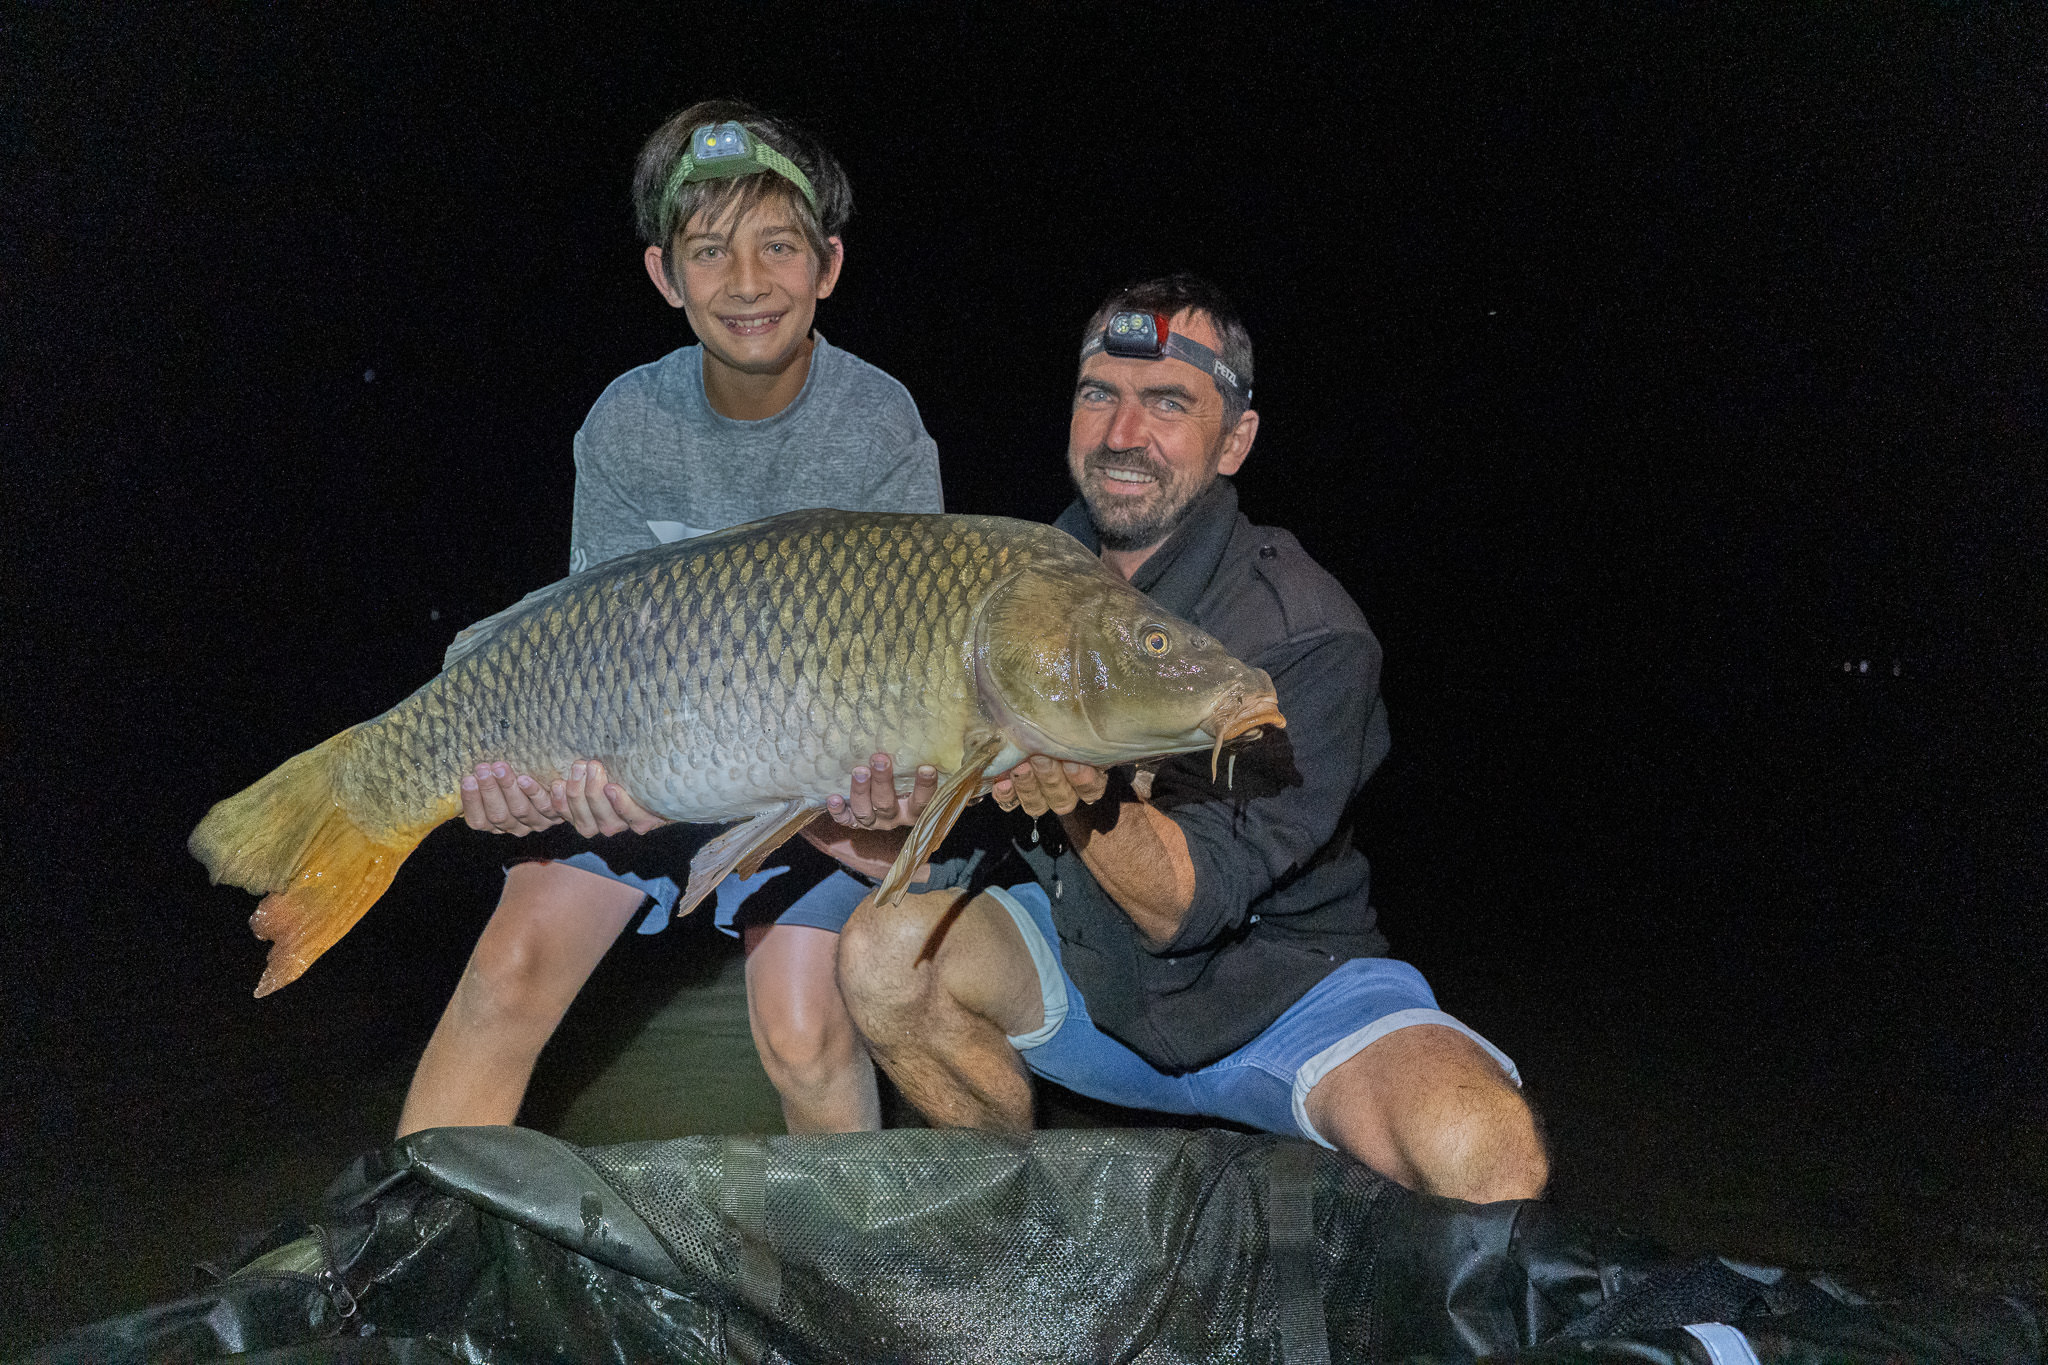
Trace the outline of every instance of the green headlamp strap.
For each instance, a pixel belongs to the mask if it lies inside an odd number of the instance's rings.
[[[706,180],[744,176],[767,170],[782,176],[800,191],[815,213],[819,209],[816,194],[807,176],[790,160],[766,142],[753,136],[740,122],[701,125],[691,132],[686,151],[672,174],[664,192],[664,208],[672,211],[676,197],[684,184]]]

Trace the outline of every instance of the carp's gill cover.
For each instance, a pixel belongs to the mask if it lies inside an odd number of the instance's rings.
[[[549,784],[579,758],[596,758],[645,807],[671,820],[737,823],[697,854],[680,910],[689,911],[730,871],[748,872],[816,815],[872,752],[889,752],[904,785],[919,765],[934,765],[943,781],[876,895],[892,900],[992,777],[1033,752],[1104,766],[1206,749],[1283,724],[1270,679],[1116,578],[1070,536],[1045,525],[994,517],[802,511],[621,557],[548,586],[458,636],[441,673],[384,714],[346,729],[211,809],[189,842],[213,879],[265,895],[250,924],[272,946],[258,996],[290,982],[356,923],[429,830],[460,812],[459,779],[479,761],[502,761]]]

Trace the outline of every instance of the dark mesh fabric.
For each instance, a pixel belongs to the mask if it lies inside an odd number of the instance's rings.
[[[686,1272],[738,1288],[741,1301],[771,1324],[768,1339],[837,1359],[1255,1361],[1278,1360],[1287,1311],[1297,1303],[1342,1339],[1363,1346],[1374,1333],[1368,1247],[1375,1236],[1373,1209],[1393,1188],[1356,1163],[1276,1139],[1218,1132],[1085,1130],[1012,1136],[930,1129],[803,1139],[694,1138],[589,1152],[592,1164],[648,1221]],[[1295,1158],[1281,1179],[1296,1182],[1312,1219],[1304,1273],[1289,1285],[1273,1255],[1269,1221],[1276,1153]],[[1297,1355],[1315,1350],[1293,1331]]]
[[[584,1151],[517,1128],[437,1129],[365,1157],[336,1183],[318,1223],[300,1240],[267,1244],[203,1294],[89,1326],[29,1357],[38,1365],[158,1365],[232,1358],[286,1365],[456,1361],[476,1365],[577,1361],[822,1365],[826,1362],[1267,1362],[1294,1365],[1477,1360],[1707,1362],[1707,1348],[1687,1325],[1725,1321],[1759,1362],[2044,1361],[2043,1311],[2036,1299],[1872,1307],[1812,1276],[1715,1260],[1676,1264],[1643,1245],[1594,1239],[1543,1203],[1466,1204],[1407,1193],[1340,1155],[1277,1138],[1223,1132],[1072,1130],[1019,1135],[917,1130],[822,1138],[702,1138]]]

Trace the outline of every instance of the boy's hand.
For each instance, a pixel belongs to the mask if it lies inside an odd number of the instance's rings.
[[[645,834],[669,822],[639,805],[619,784],[609,781],[603,764],[595,759],[572,763],[569,778],[556,781],[552,790],[552,804],[563,811],[579,832],[587,837],[598,834],[614,835],[628,831]]]
[[[463,819],[472,829],[509,834],[519,837],[551,827],[566,818],[553,806],[549,793],[528,774],[513,774],[503,762],[477,764],[474,773],[463,776],[460,786]]]
[[[830,820],[850,830],[891,830],[916,824],[939,782],[935,767],[926,764],[917,769],[910,794],[900,797],[896,791],[892,761],[888,753],[874,753],[868,765],[853,769],[848,797],[832,796],[826,801]]]
[[[589,760],[572,763],[569,775],[545,789],[528,774],[512,774],[504,762],[478,764],[474,775],[466,775],[461,784],[462,817],[472,828],[521,836],[546,829],[567,819],[585,837],[633,832],[644,834],[668,822],[639,806],[618,784],[609,782],[601,761]]]
[[[1021,808],[1034,819],[1049,811],[1061,815],[1069,814],[1080,805],[1098,802],[1106,792],[1107,770],[1072,761],[1055,759],[1044,755],[1032,755],[995,781],[991,793],[1000,808],[1009,811]]]

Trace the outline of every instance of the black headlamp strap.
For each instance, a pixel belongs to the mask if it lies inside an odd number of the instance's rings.
[[[1130,314],[1120,314],[1085,343],[1081,351],[1081,360],[1104,350],[1129,358],[1158,359],[1169,356],[1179,359],[1212,376],[1220,388],[1226,388],[1250,406],[1251,394],[1231,367],[1211,348],[1181,334],[1171,331],[1163,317],[1151,313],[1152,327],[1138,330],[1138,337],[1118,338],[1117,345],[1111,346],[1112,327]]]

